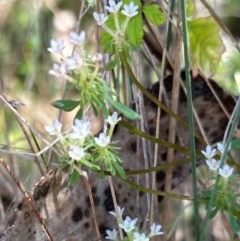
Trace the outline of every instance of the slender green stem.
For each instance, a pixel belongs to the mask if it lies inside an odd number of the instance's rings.
[[[125,33],[127,27],[130,20],[130,17],[127,16],[124,23],[123,30],[122,28],[122,33]]]
[[[221,162],[219,168],[222,168],[226,160],[227,155],[230,144],[236,127],[237,126],[240,114],[240,98],[238,98],[238,101],[234,111],[232,112],[235,113],[232,121],[232,125],[230,129],[228,137],[226,143],[223,155],[222,154]],[[208,205],[207,213],[206,214],[202,227],[200,236],[198,240],[199,241],[204,240],[205,232],[209,218],[212,209],[213,203],[213,202],[218,185],[220,177],[220,175],[217,175],[216,179],[211,195]]]
[[[116,29],[118,32],[120,28],[118,17],[118,13],[116,12],[112,15],[114,15],[114,18]]]
[[[196,167],[196,153],[195,146],[194,127],[194,123],[192,105],[193,107],[192,101],[191,80],[190,73],[189,58],[189,54],[188,37],[187,26],[186,13],[185,0],[181,0],[182,25],[183,31],[184,56],[185,64],[186,85],[187,93],[187,100],[189,128],[190,150],[190,155],[192,170],[192,183],[194,199],[194,211],[195,227],[197,240],[199,237],[199,221],[198,202],[197,182]]]
[[[183,120],[176,114],[173,112],[156,98],[147,90],[146,90],[136,78],[131,69],[131,68],[128,63],[124,51],[120,52],[120,57],[123,64],[128,73],[129,76],[138,89],[142,91],[142,93],[146,96],[154,103],[160,108],[166,112],[169,115],[174,118],[182,125],[187,129],[189,128],[187,123]],[[206,144],[202,137],[196,133],[195,132],[195,136],[202,144]]]
[[[113,31],[108,27],[106,26],[108,25],[102,24],[102,28],[107,32],[113,37],[115,37],[115,32]]]

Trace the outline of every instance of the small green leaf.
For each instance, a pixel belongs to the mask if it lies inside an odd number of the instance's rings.
[[[66,87],[66,91],[68,91],[72,89],[74,86],[75,88],[75,84],[71,83],[73,82],[67,81]]]
[[[143,30],[142,15],[140,14],[138,14],[131,19],[129,23],[126,31],[127,39],[131,44],[136,45],[141,45],[144,33]]]
[[[136,120],[140,119],[140,115],[136,112],[129,108],[123,104],[116,101],[115,101],[109,97],[107,96],[105,97],[108,102],[119,112],[121,113],[127,118],[131,120]]]
[[[195,10],[195,8],[194,1],[190,0],[187,0],[186,3],[186,11],[187,17],[188,17],[192,16]]]
[[[124,4],[130,4],[128,3],[132,2],[135,4],[133,5],[138,5],[139,7],[139,9],[142,5],[140,0],[124,0],[122,1],[124,6]]]
[[[119,165],[118,164],[113,162],[112,164],[114,168],[121,178],[126,179],[126,174],[123,168]]]
[[[230,213],[228,209],[229,218],[229,222],[231,227],[234,232],[235,233],[239,233],[240,229],[238,221],[236,219],[231,212]]]
[[[95,165],[91,165],[91,167],[90,168],[94,171],[99,171],[100,170],[99,166]]]
[[[81,120],[82,118],[84,109],[82,108],[80,108],[75,116],[76,117],[73,119],[77,119]]]
[[[204,18],[199,18],[193,21],[188,21],[188,28],[190,48],[191,53],[193,56],[191,60],[192,67],[197,69],[199,65],[202,72],[208,77],[212,76],[215,73],[220,60],[221,56],[225,49],[222,41],[219,35],[220,31],[220,28],[213,18],[211,16]]]
[[[74,171],[70,176],[69,180],[68,181],[68,186],[71,186],[75,184],[79,179],[79,177],[80,177],[78,172],[76,171]]]
[[[101,46],[103,46],[103,50],[105,53],[114,54],[115,50],[114,52],[113,39],[113,37],[106,32],[104,32],[101,37]]]
[[[98,95],[97,97],[93,92],[92,97],[92,101],[98,109],[100,109],[102,105],[102,103]]]
[[[91,107],[95,116],[97,117],[98,115],[98,110],[94,103],[92,101],[91,103]]]
[[[105,103],[103,103],[101,107],[101,109],[104,119],[107,119],[109,115],[109,111],[108,108],[107,108]]]
[[[111,60],[106,64],[106,68],[105,69],[109,71],[110,70],[114,69],[115,65],[116,67],[117,62],[115,60]]]
[[[63,162],[59,165],[59,169],[61,169],[61,170],[68,166],[69,164],[67,162]]]
[[[152,4],[154,5],[147,5],[143,6],[143,12],[148,20],[153,24],[157,26],[158,26],[164,23],[165,19],[165,17],[163,13],[160,9],[158,5],[156,4]]]
[[[231,141],[231,148],[240,150],[240,138],[236,139],[235,139]]]
[[[65,99],[63,100],[58,100],[51,103],[51,105],[57,108],[68,112],[71,111],[77,107],[78,107],[80,102],[78,101],[77,101],[70,99]]]
[[[74,172],[74,162],[72,162],[69,167],[69,170],[68,171],[70,175]]]
[[[216,207],[216,208],[212,210],[209,216],[210,219],[214,218],[216,215],[219,209]]]

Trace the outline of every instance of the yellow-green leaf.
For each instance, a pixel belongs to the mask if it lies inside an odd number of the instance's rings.
[[[190,50],[192,55],[191,60],[191,65],[195,68],[199,67],[204,74],[208,77],[212,76],[215,72],[220,60],[221,56],[225,49],[222,41],[219,35],[220,29],[218,25],[212,17],[208,17],[204,18],[200,18],[193,21],[188,21],[188,30],[189,36]]]
[[[145,5],[143,8],[143,12],[149,21],[157,26],[158,26],[164,23],[165,19],[165,17],[164,15],[157,4],[152,4],[154,5]]]
[[[192,16],[195,10],[195,6],[194,1],[191,0],[187,0],[186,3],[186,11],[187,17],[188,17]]]

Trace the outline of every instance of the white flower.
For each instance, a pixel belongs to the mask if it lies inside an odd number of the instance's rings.
[[[133,241],[149,241],[149,238],[147,237],[146,236],[143,232],[141,235],[137,232],[134,232],[133,234],[134,238]]]
[[[75,32],[71,31],[70,34],[70,42],[74,44],[75,45],[82,45],[84,43],[85,39],[85,31],[81,31],[81,33],[79,35]]]
[[[117,232],[114,228],[112,231],[108,230],[106,230],[106,232],[108,236],[105,237],[105,239],[117,240],[118,230]]]
[[[87,136],[91,134],[91,125],[90,121],[81,120],[81,121],[77,119],[75,119],[74,123],[76,124],[72,126],[74,133],[70,134],[71,138],[76,139],[84,140]]]
[[[116,4],[114,0],[110,0],[109,3],[109,8],[107,5],[106,8],[109,12],[115,13],[118,12],[122,4],[122,1],[121,1]]]
[[[64,48],[65,48],[64,41],[65,40],[62,40],[58,41],[54,39],[52,39],[50,43],[51,44],[51,48],[48,48],[47,50],[53,53],[60,54],[61,54]]]
[[[121,119],[121,117],[118,118],[118,116],[117,112],[115,112],[111,115],[113,116],[108,116],[107,121],[110,125],[116,125]]]
[[[78,146],[71,146],[69,153],[69,155],[72,159],[77,160],[79,160],[83,158],[85,154],[83,148],[82,148]]]
[[[123,213],[124,209],[125,208],[120,209],[122,208],[118,206],[118,213],[121,218]],[[116,217],[116,213],[112,211],[109,212],[109,213],[114,216]]]
[[[221,143],[217,143],[217,149],[222,153],[224,152],[224,148],[225,149],[223,144]]]
[[[96,63],[97,62],[99,62],[103,60],[103,55],[99,53],[97,53],[91,56],[91,60]]]
[[[217,143],[217,149],[223,154],[225,147],[226,146],[221,143]],[[231,148],[231,143],[228,150],[228,152]]]
[[[106,147],[110,142],[110,138],[108,135],[107,137],[105,133],[101,133],[98,138],[96,136],[94,139],[97,145],[98,145],[102,147]]]
[[[154,222],[150,228],[151,229],[151,233],[149,235],[150,238],[154,236],[163,234],[163,232],[160,232],[161,228],[161,225],[156,225]]]
[[[92,118],[88,118],[90,117],[86,114],[85,113],[82,117],[82,121],[87,122],[89,122],[91,124],[90,122],[92,121]]]
[[[62,124],[63,123],[60,123],[58,119],[55,119],[53,122],[53,126],[45,126],[45,130],[50,134],[48,135],[55,135],[61,132]]]
[[[207,159],[211,159],[215,156],[216,152],[216,151],[215,147],[213,150],[212,147],[209,145],[207,145],[206,149],[206,153],[205,151],[201,151],[202,153],[206,158]]]
[[[49,73],[50,74],[58,78],[61,78],[65,76],[67,72],[67,69],[65,63],[62,63],[59,65],[55,63],[54,65],[53,63],[53,69],[50,70]]]
[[[131,1],[128,6],[126,3],[124,6],[124,10],[121,10],[121,12],[125,15],[129,17],[132,17],[138,14],[138,11],[135,11],[138,9],[138,5],[134,5],[133,1],[132,3]]]
[[[227,178],[232,174],[234,169],[227,164],[224,164],[223,168],[219,168],[219,173],[222,177]]]
[[[207,166],[208,164],[209,169],[214,171],[218,169],[220,164],[220,161],[218,161],[213,158],[214,159],[210,159],[206,160]]]
[[[131,218],[127,216],[125,220],[121,223],[120,222],[119,227],[121,227],[124,231],[128,233],[129,232],[130,232],[134,229],[138,219],[137,218],[133,220],[131,220]]]
[[[97,12],[94,12],[93,15],[95,19],[96,20],[98,25],[102,25],[103,24],[107,21],[108,17],[109,16],[104,16],[103,12],[102,14],[98,14]]]
[[[84,61],[83,59],[78,52],[77,53],[76,50],[71,58],[67,58],[66,60],[67,68],[68,70],[72,70],[80,68],[83,66]]]

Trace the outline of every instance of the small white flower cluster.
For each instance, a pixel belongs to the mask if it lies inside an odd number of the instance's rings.
[[[96,21],[98,25],[101,25],[114,39],[117,46],[118,44],[118,49],[120,50],[122,46],[124,39],[123,37],[129,22],[131,18],[138,14],[138,6],[131,2],[130,3],[123,6],[123,10],[120,11],[126,16],[126,18],[124,22],[121,26],[119,24],[118,13],[122,5],[122,1],[121,1],[117,3],[113,0],[109,0],[109,6],[105,6],[109,13],[112,13],[114,17],[115,27],[116,25],[116,31],[113,30],[109,28],[105,25],[105,23],[108,19],[108,15],[104,15],[103,13],[98,14],[100,13],[95,12],[94,11],[93,16]]]
[[[78,71],[82,69],[84,66],[92,65],[90,64],[102,61],[103,57],[101,54],[97,53],[93,55],[89,56],[85,53],[84,48],[85,36],[85,32],[83,31],[78,34],[75,32],[70,32],[70,39],[69,41],[75,46],[75,50],[72,56],[68,57],[64,56],[63,51],[65,47],[64,39],[59,41],[55,39],[52,39],[50,43],[52,45],[48,49],[49,52],[56,54],[60,56],[62,61],[64,61],[59,64],[55,63],[53,65],[53,69],[50,70],[49,73],[59,79],[64,78],[70,80],[71,80],[70,76],[67,74],[71,71]]]
[[[70,150],[68,151],[69,157],[73,160],[79,161],[80,160],[85,156],[85,151],[83,147],[85,140],[90,136],[92,136],[91,127],[91,119],[86,115],[84,115],[82,119],[82,120],[75,119],[74,124],[72,127],[73,132],[70,135],[68,146],[70,145]],[[100,133],[99,137],[94,137],[94,140],[97,146],[104,148],[108,146],[110,142],[111,138],[111,133],[106,134],[107,128],[105,128],[105,132],[101,133]],[[53,126],[45,126],[46,131],[51,135],[55,135],[63,139],[61,132],[62,124],[56,118],[53,122]],[[110,129],[113,129],[117,123],[121,120],[121,117],[118,118],[118,116],[117,112],[115,112],[105,120],[105,122],[110,124]]]
[[[151,231],[147,236],[145,233],[139,233],[138,231],[137,222],[138,218],[132,219],[128,216],[124,219],[126,220],[123,220],[122,216],[124,209],[125,208],[120,209],[122,208],[118,207],[118,213],[120,217],[121,223],[120,221],[119,227],[125,231],[128,237],[128,241],[149,241],[151,237],[162,234],[164,233],[160,231],[161,229],[161,225],[156,225],[154,222],[153,225],[150,227]],[[108,230],[106,231],[108,236],[104,237],[107,239],[117,241],[121,239],[118,239],[118,231],[114,229],[112,231]],[[117,216],[115,212],[108,212],[111,214],[116,217]]]
[[[207,151],[201,151],[202,153],[206,158],[207,159],[206,162],[209,168],[209,169],[214,171],[218,170],[219,175],[223,176],[222,177],[227,179],[228,177],[232,175],[234,169],[227,164],[225,163],[222,168],[219,168],[220,162],[220,160],[217,161],[214,157],[217,153],[217,150],[222,154],[220,155],[222,155],[224,151],[225,147],[222,143],[217,143],[217,149],[213,148],[209,145],[207,145],[206,150]],[[229,148],[230,150],[230,147]]]

